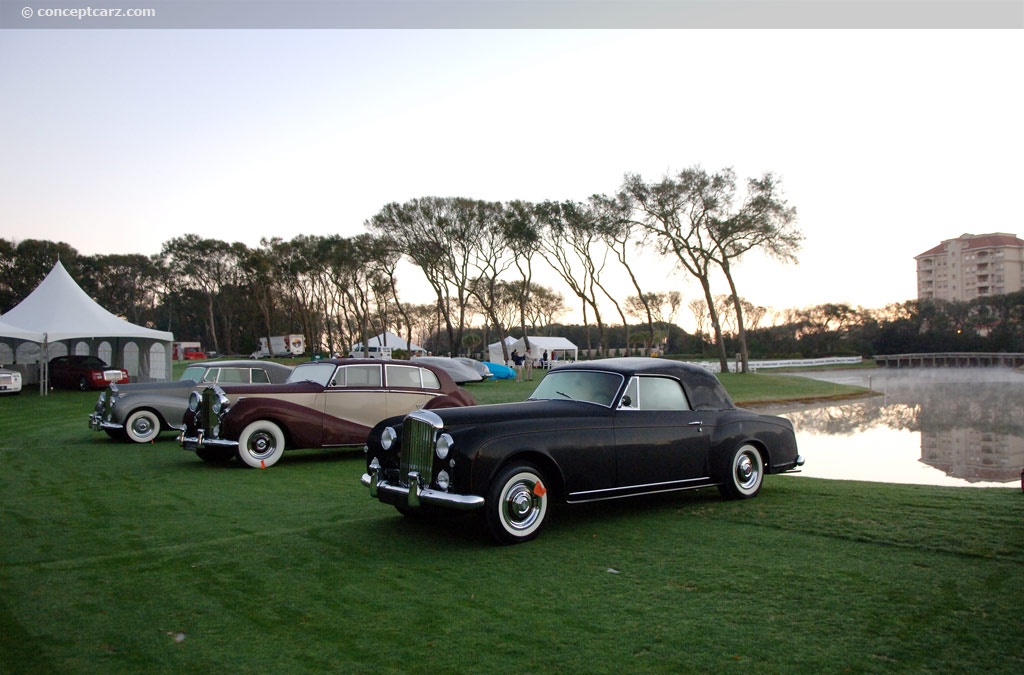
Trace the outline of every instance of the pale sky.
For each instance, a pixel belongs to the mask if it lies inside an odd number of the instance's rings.
[[[1019,30],[892,30],[265,30],[0,30],[0,238],[63,240],[84,254],[158,252],[163,242],[186,233],[257,246],[261,237],[357,233],[385,203],[432,195],[497,200],[577,199],[616,191],[627,171],[651,180],[697,164],[710,171],[732,166],[741,180],[769,171],[777,174],[806,239],[797,266],[750,258],[738,266],[739,293],[756,304],[778,309],[839,301],[871,309],[916,297],[915,255],[961,233],[1007,232],[1024,236],[1024,85],[1024,34]],[[699,287],[672,273],[671,263],[653,259],[645,267],[646,291],[682,290],[686,300],[699,296]],[[417,272],[410,271],[401,279],[403,295],[419,303],[430,299]]]

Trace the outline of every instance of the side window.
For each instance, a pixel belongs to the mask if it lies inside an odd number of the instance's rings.
[[[420,373],[422,369],[414,366],[403,366],[389,365],[386,367],[388,387],[410,387],[421,388],[421,377]]]
[[[250,371],[251,375],[251,383],[269,383],[270,381],[268,374],[264,370],[258,369],[253,369]]]
[[[379,366],[373,365],[359,365],[357,366],[346,366],[339,369],[335,381],[335,386],[344,387],[377,387],[381,386],[381,371]]]
[[[217,382],[220,371],[220,368],[211,368],[206,371],[203,377],[202,382]]]
[[[248,383],[248,369],[230,368],[221,368],[217,381],[221,383]]]
[[[641,409],[646,410],[689,410],[690,408],[679,382],[673,379],[662,377],[642,377],[637,379],[639,390],[639,401],[633,403]]]

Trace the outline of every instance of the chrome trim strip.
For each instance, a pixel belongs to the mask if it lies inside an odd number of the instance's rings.
[[[571,504],[604,500],[623,499],[647,495],[679,491],[698,489],[713,486],[719,483],[707,482],[693,485],[678,485],[661,489],[656,489],[637,492],[627,492],[620,494],[587,497],[581,498],[578,496],[590,493],[576,493],[570,494],[566,502]]]
[[[601,493],[617,492],[636,489],[654,488],[654,491],[663,491],[666,489],[675,489],[670,487],[666,488],[661,486],[670,486],[701,481],[706,482],[710,480],[710,476],[698,477],[700,478],[683,479],[658,483],[630,485],[604,489],[572,493],[573,496],[597,495]]]

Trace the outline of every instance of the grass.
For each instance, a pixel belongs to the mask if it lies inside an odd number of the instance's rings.
[[[554,509],[545,531],[535,542],[515,547],[495,547],[472,515],[440,522],[409,520],[369,498],[359,483],[361,452],[294,451],[270,471],[204,465],[169,438],[145,447],[123,445],[86,429],[85,418],[97,395],[62,391],[44,399],[29,392],[0,400],[0,633],[0,673],[533,672],[537,673],[706,672],[1020,672],[1024,666],[1024,585],[1024,500],[1017,490],[895,486],[771,475],[757,500],[725,502],[712,490]],[[490,401],[536,383],[492,383],[472,388],[478,399]]]

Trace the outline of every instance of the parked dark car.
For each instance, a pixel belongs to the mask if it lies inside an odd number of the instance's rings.
[[[528,401],[450,410],[418,411],[383,421],[372,430],[367,443],[367,471],[361,478],[371,495],[407,514],[419,510],[482,510],[488,529],[500,543],[529,541],[539,533],[552,501],[574,503],[712,486],[729,498],[752,498],[760,491],[764,475],[790,471],[804,463],[798,452],[792,424],[786,419],[736,408],[716,377],[701,367],[663,359],[623,358],[575,363],[550,370]]]
[[[209,386],[213,384],[259,384],[284,383],[293,368],[274,362],[253,363],[249,360],[228,360],[189,364],[177,381],[112,385],[100,395],[93,412],[89,416],[89,427],[96,431],[103,431],[113,438],[147,444],[156,439],[162,431],[181,430],[181,422],[188,403],[189,394],[198,386]]]
[[[182,448],[195,451],[203,461],[221,462],[236,457],[253,468],[267,468],[276,463],[286,448],[319,448],[364,445],[370,431],[380,420],[412,411],[474,405],[476,401],[464,390],[459,388],[443,370],[433,366],[402,361],[373,359],[329,359],[297,365],[285,384],[261,387],[251,386],[214,386],[203,391],[192,391],[183,420],[184,430],[180,437]]]
[[[49,380],[51,385],[64,388],[78,389],[84,391],[91,389],[102,389],[113,383],[126,383],[130,382],[127,370],[120,368],[112,368],[97,356],[75,355],[69,355],[52,358],[48,364]]]

